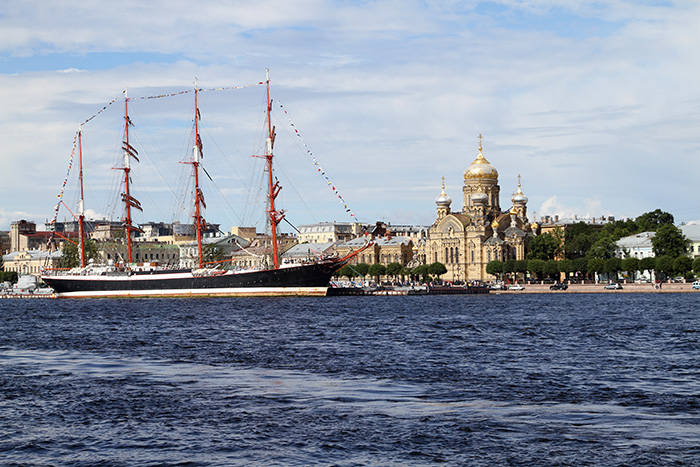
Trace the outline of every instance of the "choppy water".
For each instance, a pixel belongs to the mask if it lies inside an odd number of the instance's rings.
[[[202,464],[366,465],[447,464],[597,465],[700,464],[700,294],[561,295],[402,297],[342,297],[322,299],[226,299],[168,300],[0,301],[0,463],[97,465]]]

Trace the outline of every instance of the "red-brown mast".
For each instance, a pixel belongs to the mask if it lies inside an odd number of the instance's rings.
[[[139,201],[134,198],[130,195],[130,158],[133,157],[136,161],[140,161],[137,156],[138,152],[129,144],[129,128],[132,123],[128,115],[128,97],[126,89],[124,92],[125,98],[125,117],[125,139],[122,146],[124,153],[124,167],[120,169],[123,170],[125,175],[125,193],[122,193],[122,200],[125,204],[125,214],[124,225],[127,238],[127,246],[128,262],[132,263],[132,232],[139,229],[132,224],[131,211],[131,206],[142,211]]]
[[[81,134],[82,136],[82,125],[81,125],[78,132],[79,154],[79,173],[80,191],[79,212],[79,216],[78,220],[79,224],[80,250],[80,261],[81,267],[85,268],[85,255],[84,232],[84,201],[83,178],[82,149]]]
[[[281,188],[278,181],[273,181],[272,164],[275,135],[275,129],[271,123],[271,116],[272,104],[270,100],[270,96],[269,85],[270,81],[269,76],[269,69],[266,69],[266,88],[267,110],[267,124],[268,128],[267,149],[265,157],[267,161],[267,166],[269,186],[269,207],[268,211],[272,238],[272,252],[273,264],[275,269],[279,268],[278,244],[277,239],[277,225],[284,219],[284,212],[278,212],[275,208],[275,200],[278,195]]]
[[[201,138],[198,131],[198,121],[200,118],[200,113],[198,109],[198,104],[197,100],[198,92],[196,79],[195,78],[194,87],[195,106],[194,113],[195,143],[193,149],[193,158],[192,162],[195,182],[195,194],[194,198],[195,204],[195,211],[194,218],[197,236],[198,256],[199,269],[203,267],[202,234],[204,220],[201,215],[200,202],[202,206],[206,207],[204,200],[202,191],[199,185],[198,176],[198,170],[200,162],[200,158],[203,157],[202,152],[202,145]]]

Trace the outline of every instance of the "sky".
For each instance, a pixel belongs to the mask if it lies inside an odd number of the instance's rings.
[[[276,174],[283,188],[278,201],[293,226],[322,221],[353,221],[345,206],[363,223],[432,224],[443,175],[455,211],[462,209],[463,173],[477,154],[478,134],[484,135],[484,156],[498,169],[502,208],[508,208],[520,173],[530,215],[634,217],[657,208],[673,213],[678,223],[700,219],[698,194],[700,139],[700,2],[689,0],[603,0],[287,1],[71,1],[19,1],[0,6],[0,168],[0,231],[21,217],[41,223],[52,218],[79,125],[107,105],[82,131],[87,216],[120,219],[119,172],[124,107],[123,90],[128,89],[132,142],[141,157],[132,170],[132,192],[145,208],[135,221],[191,222],[191,166],[182,163],[192,156],[193,93],[158,99],[140,98],[193,89],[195,76],[198,88],[242,87],[199,93],[204,159],[205,218],[227,230],[233,225],[264,227],[262,159],[251,157],[264,151],[265,97],[265,68],[270,68],[273,119],[278,135],[275,146]],[[77,149],[63,199],[74,213],[78,197]],[[72,214],[61,204],[58,220],[70,220]]]

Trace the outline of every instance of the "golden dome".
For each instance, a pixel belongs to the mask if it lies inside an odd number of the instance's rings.
[[[497,230],[499,226],[498,220],[494,219],[491,224],[491,228],[492,226],[493,230]]]
[[[483,136],[479,135],[480,140],[479,145],[479,152],[476,158],[468,168],[465,173],[465,179],[498,179],[498,172],[483,155],[483,149],[481,141],[482,137]]]

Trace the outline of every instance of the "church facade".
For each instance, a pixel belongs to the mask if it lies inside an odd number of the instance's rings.
[[[465,172],[463,190],[463,210],[456,212],[451,211],[452,199],[446,194],[443,176],[442,193],[436,198],[437,212],[436,220],[429,228],[424,251],[425,263],[442,262],[446,267],[448,272],[441,277],[445,280],[454,281],[490,280],[495,278],[486,272],[488,261],[497,260],[524,259],[529,240],[533,234],[533,225],[529,224],[527,217],[527,198],[522,191],[520,180],[516,191],[511,198],[512,207],[504,212],[500,205],[500,187],[498,181],[498,172],[483,155],[483,149],[480,136],[478,155]]]

